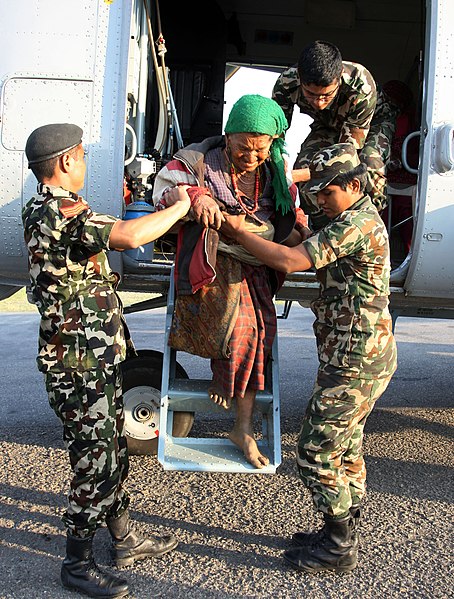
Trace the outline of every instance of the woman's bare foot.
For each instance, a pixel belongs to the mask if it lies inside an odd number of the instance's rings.
[[[215,404],[220,406],[227,410],[231,409],[232,402],[232,398],[227,397],[219,392],[215,386],[211,386],[208,390],[208,394],[210,398]]]
[[[235,426],[229,434],[229,439],[242,450],[248,462],[252,464],[256,468],[262,468],[269,464],[269,459],[260,452],[253,434],[252,431],[242,431],[239,427]]]

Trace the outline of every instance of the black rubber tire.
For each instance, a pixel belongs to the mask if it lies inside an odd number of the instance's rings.
[[[160,391],[161,387],[161,383],[163,359],[163,353],[152,350],[138,350],[138,357],[133,358],[122,363],[123,383],[123,394],[135,387],[144,386],[150,387],[156,390]],[[157,451],[158,441],[157,437],[150,439],[139,439],[126,434],[128,446],[128,450],[131,455],[156,455]],[[175,412],[173,419],[173,435],[177,437],[186,437],[189,433],[192,427],[194,419],[194,412]],[[177,361],[176,366],[176,376],[179,378],[189,378],[183,367]]]

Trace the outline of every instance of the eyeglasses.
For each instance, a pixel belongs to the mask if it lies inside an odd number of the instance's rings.
[[[310,91],[305,88],[304,85],[301,85],[304,96],[308,98],[309,99],[313,99],[324,100],[332,98],[336,93],[338,90],[340,86],[340,82],[339,81],[335,88],[331,91],[325,94],[317,94]]]

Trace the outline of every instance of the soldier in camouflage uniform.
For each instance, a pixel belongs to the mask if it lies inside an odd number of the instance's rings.
[[[67,531],[66,557],[62,565],[61,578],[63,585],[94,597],[124,597],[129,591],[125,581],[99,569],[93,560],[92,545],[94,532],[106,522],[112,536],[115,559],[118,566],[129,565],[139,559],[163,554],[176,547],[177,542],[173,535],[143,539],[131,529],[128,514],[129,497],[123,486],[128,472],[128,455],[124,427],[124,414],[121,387],[120,362],[125,359],[128,347],[133,350],[122,314],[121,302],[115,291],[119,276],[110,270],[105,250],[134,248],[154,240],[165,232],[189,210],[190,200],[184,188],[175,204],[165,211],[129,221],[122,221],[112,216],[93,212],[85,200],[76,194],[84,186],[85,164],[81,128],[70,124],[51,124],[35,129],[27,140],[26,153],[30,167],[38,180],[38,193],[26,204],[22,215],[28,252],[32,294],[41,316],[39,338],[38,369],[44,373],[50,404],[63,424],[64,437],[73,473],[67,510],[63,518]]]
[[[301,112],[312,117],[311,132],[304,141],[294,165],[294,179],[299,185],[301,206],[309,216],[314,230],[318,230],[329,221],[318,207],[315,196],[304,190],[304,183],[309,177],[308,165],[313,155],[320,149],[336,143],[352,142],[360,153],[361,160],[367,167],[367,178],[366,191],[379,211],[384,209],[388,201],[386,190],[386,164],[390,157],[390,150],[398,109],[377,87],[371,73],[360,64],[343,61],[338,48],[329,42],[315,41],[304,49],[297,64],[285,70],[276,81],[272,94],[273,99],[282,107],[290,126],[295,104]]]
[[[294,248],[285,248],[264,240],[255,239],[228,215],[222,230],[242,244],[249,251],[272,268],[286,272],[303,271],[315,266],[320,284],[320,297],[311,305],[316,317],[314,325],[319,357],[319,369],[313,393],[309,402],[298,439],[297,462],[301,478],[311,492],[316,509],[323,514],[325,523],[321,531],[314,533],[295,533],[294,540],[298,546],[285,552],[284,557],[296,569],[312,572],[323,570],[348,571],[356,567],[357,559],[360,503],[365,493],[366,470],[362,453],[363,431],[366,420],[378,398],[385,390],[396,368],[396,350],[388,306],[390,263],[388,238],[386,228],[370,198],[364,192],[366,181],[366,166],[361,163],[353,143],[334,144],[316,153],[309,165],[311,177],[305,191],[315,194],[320,208],[330,220],[323,229]]]

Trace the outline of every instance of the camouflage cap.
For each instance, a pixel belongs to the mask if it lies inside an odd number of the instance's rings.
[[[320,150],[313,156],[309,164],[311,178],[304,186],[304,191],[308,193],[316,193],[330,184],[337,176],[348,172],[359,166],[360,162],[355,146],[351,143],[338,143]]]
[[[60,123],[56,124],[50,124],[42,126],[34,130],[27,139],[25,151],[29,164],[29,166],[61,155],[79,145],[82,140],[83,130],[77,125],[65,123]]]

